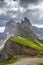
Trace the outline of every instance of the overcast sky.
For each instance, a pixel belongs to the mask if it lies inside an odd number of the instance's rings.
[[[36,24],[39,25],[37,24],[41,25],[42,24],[43,26],[43,0],[0,0],[0,26],[4,26],[7,21],[11,20],[11,19],[15,21],[15,22],[20,21],[26,16],[28,18],[29,18],[32,24]]]

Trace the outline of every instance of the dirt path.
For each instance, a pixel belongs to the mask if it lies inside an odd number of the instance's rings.
[[[37,65],[37,63],[43,63],[43,58],[23,58],[25,59],[20,59],[22,60],[15,62],[17,63],[9,64],[12,65]]]

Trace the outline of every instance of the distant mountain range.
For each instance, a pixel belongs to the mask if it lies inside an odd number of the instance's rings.
[[[36,34],[40,37],[43,37],[43,28],[39,28],[35,26],[33,26],[33,29]]]
[[[0,41],[3,40],[5,40],[5,37],[4,33],[0,33]]]

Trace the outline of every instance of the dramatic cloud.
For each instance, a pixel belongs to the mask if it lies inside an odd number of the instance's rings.
[[[35,4],[35,6],[38,2],[38,0],[20,0],[19,3],[21,6],[25,8],[29,6],[29,4]]]
[[[12,19],[13,20],[17,22],[17,21],[21,21],[25,16],[30,19],[31,23],[34,24],[43,24],[43,0],[0,0],[0,26],[5,26],[5,23],[10,20]]]
[[[0,0],[0,8],[3,8],[4,7],[6,3],[5,4],[4,0]]]

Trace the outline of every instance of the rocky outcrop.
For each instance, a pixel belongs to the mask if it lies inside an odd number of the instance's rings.
[[[38,37],[34,31],[32,27],[32,25],[30,21],[30,20],[25,17],[23,18],[25,19],[20,22],[22,23],[18,23],[18,31],[19,35],[25,38],[29,38],[27,39],[32,38],[30,39],[35,40],[35,37],[37,40]]]
[[[8,35],[15,36],[17,35],[17,23],[16,23],[12,20],[10,20],[10,21],[6,23],[4,34],[6,34],[8,37]]]
[[[4,33],[6,34],[15,35],[16,31],[17,28],[18,30],[18,25],[22,27],[32,28],[32,26],[29,20],[29,18],[28,20],[25,16],[24,21],[22,19],[21,23],[17,23],[12,20],[11,20],[8,22],[6,24]]]
[[[22,27],[26,27],[31,29],[32,27],[30,20],[25,17],[24,16],[24,20],[21,21],[21,23]]]

